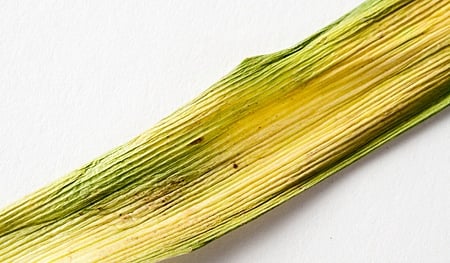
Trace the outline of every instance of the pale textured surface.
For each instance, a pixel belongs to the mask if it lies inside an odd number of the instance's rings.
[[[125,5],[108,1],[80,4],[44,2],[19,5],[11,1],[0,8],[0,83],[2,103],[0,107],[0,172],[2,176],[0,207],[13,201],[133,137],[195,96],[227,72],[245,57],[275,51],[294,44],[357,5],[358,1],[308,1],[287,1],[282,4],[248,1],[244,4],[220,2],[210,5],[206,1],[190,4],[129,2]],[[447,262],[450,258],[447,247],[450,242],[450,195],[450,176],[448,170],[450,131],[450,115],[448,109],[422,127],[417,128],[336,176],[248,225],[216,241],[191,255],[177,259],[172,262],[341,262]]]

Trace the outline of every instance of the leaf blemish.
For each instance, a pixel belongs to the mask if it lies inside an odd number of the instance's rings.
[[[204,138],[202,137],[200,137],[196,139],[189,143],[189,145],[193,146],[194,145],[201,144],[199,143],[203,142]]]

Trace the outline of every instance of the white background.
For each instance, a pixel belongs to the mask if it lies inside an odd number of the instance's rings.
[[[105,0],[101,1],[1,1],[0,9],[0,208],[50,182],[149,128],[159,120],[190,100],[229,71],[245,57],[272,52],[291,46],[338,18],[361,2],[357,0],[257,1],[120,1]],[[250,223],[193,253],[166,262],[234,262],[450,262],[450,109],[440,114],[328,180]]]

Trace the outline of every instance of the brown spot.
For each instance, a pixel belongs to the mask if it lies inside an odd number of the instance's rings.
[[[202,137],[200,137],[194,140],[190,143],[188,144],[190,145],[193,146],[191,145],[196,145],[201,143],[202,141],[203,143],[204,138]]]
[[[132,218],[130,214],[127,214],[123,216],[123,220],[130,220]]]
[[[238,168],[238,164],[234,163],[233,164],[233,168],[236,169]]]

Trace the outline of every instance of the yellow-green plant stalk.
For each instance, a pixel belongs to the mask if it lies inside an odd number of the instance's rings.
[[[380,145],[450,104],[450,2],[439,0],[391,0],[379,1],[369,0],[344,17],[292,48],[275,53],[246,59],[233,71],[193,101],[177,111],[146,132],[48,186],[8,207],[0,212],[0,262],[152,262],[194,250],[260,215],[317,183],[363,156]]]

